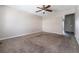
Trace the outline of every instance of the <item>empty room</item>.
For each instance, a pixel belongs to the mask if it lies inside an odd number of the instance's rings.
[[[79,53],[79,6],[77,5],[0,5],[0,53]]]

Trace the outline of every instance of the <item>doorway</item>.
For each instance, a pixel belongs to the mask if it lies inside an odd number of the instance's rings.
[[[64,26],[64,32],[67,36],[72,37],[70,36],[75,36],[75,14],[74,13],[72,14],[65,15]]]

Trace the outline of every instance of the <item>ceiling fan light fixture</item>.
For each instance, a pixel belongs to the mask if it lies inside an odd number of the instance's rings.
[[[45,14],[45,10],[42,10],[43,14]]]

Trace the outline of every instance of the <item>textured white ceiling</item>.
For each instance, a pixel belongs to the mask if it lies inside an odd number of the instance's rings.
[[[39,10],[39,9],[35,7],[41,7],[41,5],[10,5],[7,7],[10,7],[15,8],[19,10],[24,11],[35,14],[35,15],[44,16],[50,14],[50,12],[46,12],[46,14],[44,14],[41,12],[36,13],[35,11]],[[56,12],[63,11],[73,9],[77,6],[73,5],[53,5],[48,9],[52,9],[54,11],[51,13]]]

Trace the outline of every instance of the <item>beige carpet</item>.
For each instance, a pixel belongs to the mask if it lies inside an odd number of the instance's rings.
[[[33,36],[35,34],[31,34],[33,35],[29,37],[25,36],[18,37],[4,40],[0,41],[1,42],[0,45],[0,52],[3,53],[65,53],[63,52],[68,53],[74,53],[79,52],[79,47],[75,39],[71,39],[67,37],[61,35],[46,33],[43,33]]]

